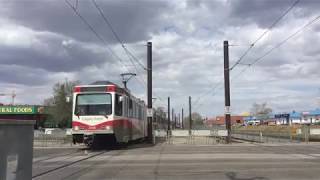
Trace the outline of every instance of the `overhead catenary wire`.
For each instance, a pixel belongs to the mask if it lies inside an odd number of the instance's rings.
[[[104,21],[110,29],[112,33],[116,39],[120,44],[122,48],[123,48],[129,59],[129,60],[134,67],[136,72],[139,73],[139,71],[136,66],[134,62],[133,63],[133,59],[143,70],[147,70],[147,69],[140,61],[136,56],[134,56],[132,52],[128,49],[120,38],[119,36],[106,16],[103,11],[95,0],[92,0],[92,2],[98,11]],[[146,81],[142,78],[135,77],[144,87],[145,89],[147,86]],[[159,96],[155,95],[157,99],[163,103],[162,99]]]
[[[134,62],[133,63],[133,59],[142,69],[147,70],[147,69],[133,54],[125,45],[118,35],[110,22],[106,16],[103,11],[95,0],[92,0],[92,2],[98,11],[104,21],[110,29],[114,36],[126,53],[129,59],[129,60],[134,67],[136,72],[139,73],[139,71],[136,66]],[[142,78],[135,77],[144,87],[145,89],[147,86],[145,80]],[[157,100],[158,98],[161,102],[163,100],[158,96],[156,94]]]
[[[105,44],[105,45],[111,54],[120,62],[122,66],[128,70],[125,65],[123,61],[111,48],[108,42],[103,39],[105,38],[101,38],[103,37],[99,35],[99,34],[93,27],[77,10],[68,0],[65,0],[65,1],[67,4],[73,11],[82,21],[83,23],[87,25],[91,32],[104,44]]]
[[[230,70],[233,70],[237,65],[242,64],[241,62],[248,53],[252,50],[256,43],[262,39],[267,33],[271,31],[271,29],[275,27],[293,8],[300,2],[300,0],[296,0],[287,10],[270,25],[255,41],[253,41],[248,48],[240,57],[236,62],[235,64],[231,66]],[[216,87],[217,87],[223,82],[218,82],[216,86],[212,89],[214,90],[211,89],[198,97],[198,98],[195,102],[195,104],[199,102],[202,98],[211,92],[214,91],[215,94]],[[233,80],[239,77],[242,73],[246,71],[246,68],[243,68],[240,73],[235,76],[236,77],[231,79]],[[249,67],[253,64],[245,64],[249,66],[246,67]]]
[[[236,76],[237,78],[246,71],[246,70],[254,65],[270,54],[275,50],[279,48],[287,42],[298,34],[302,32],[308,27],[320,20],[320,15],[318,16],[317,16],[303,26],[293,33],[286,38],[282,41],[277,44],[262,55],[254,60],[250,63],[249,62],[248,66],[241,71]]]
[[[124,50],[126,54],[127,55],[130,62],[133,66],[137,74],[139,74],[139,71],[137,67],[133,61],[133,60],[138,63],[137,64],[141,66],[142,69],[146,70],[147,68],[132,54],[124,44],[123,42],[118,35],[110,22],[106,16],[103,11],[95,0],[92,0],[92,2],[107,26],[108,26],[115,38],[119,43]],[[143,78],[135,77],[139,82],[145,89],[147,86],[146,82]]]
[[[110,29],[112,33],[115,37],[116,39],[120,44],[124,50],[128,55],[129,56],[139,65],[142,69],[147,70],[147,69],[133,54],[125,45],[118,35],[110,22],[106,16],[103,11],[100,7],[96,2],[95,0],[92,0],[92,2],[98,11],[104,21]]]
[[[238,65],[239,65],[246,55],[250,52],[257,42],[261,40],[267,33],[271,31],[271,29],[275,27],[291,10],[300,2],[300,0],[296,0],[286,11],[271,24],[258,38],[254,41],[253,42],[250,46],[240,57],[236,62],[235,64],[231,66],[230,70],[232,70]]]
[[[203,93],[198,97],[197,98],[193,103],[194,106],[198,104],[201,100],[201,99],[205,97],[213,91],[214,93],[216,89],[217,90],[220,85],[221,85],[222,81],[218,81],[212,89],[211,88],[207,91]]]
[[[129,70],[126,66],[124,62],[111,48],[108,42],[103,38],[102,37],[93,27],[77,10],[68,0],[65,0],[66,3],[73,11],[82,21],[97,38],[98,39],[105,45],[111,54],[113,56],[118,60],[124,71],[130,72],[129,71]],[[138,81],[142,86],[144,86],[146,85],[142,82]]]
[[[318,16],[317,16],[303,26],[293,33],[286,38],[282,41],[277,44],[261,56],[255,59],[255,60],[248,64],[248,66],[242,69],[240,72],[233,76],[231,80],[234,80],[238,78],[248,69],[254,65],[258,62],[260,61],[271,53],[276,49],[279,48],[292,38],[296,36],[298,34],[302,32],[308,27],[320,20],[320,15]],[[205,94],[204,95],[204,96],[208,94],[213,90],[207,92],[209,93]],[[216,92],[214,91],[213,95],[215,95]],[[199,104],[199,106],[203,105],[204,104]],[[217,88],[219,85],[220,84],[217,84]],[[200,107],[197,107],[194,109],[198,108]]]

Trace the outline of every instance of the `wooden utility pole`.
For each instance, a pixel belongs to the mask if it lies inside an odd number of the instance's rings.
[[[229,66],[229,48],[228,41],[224,41],[223,46],[224,44],[224,77],[225,95],[225,116],[226,128],[228,133],[227,138],[227,143],[230,143],[231,141],[231,121],[230,102],[230,79],[229,75],[230,71]]]

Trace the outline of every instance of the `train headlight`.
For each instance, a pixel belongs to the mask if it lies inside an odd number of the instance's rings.
[[[113,128],[110,126],[105,126],[106,131],[107,130],[111,130]]]
[[[76,126],[75,125],[74,130],[78,131],[76,130],[79,130],[79,126]]]

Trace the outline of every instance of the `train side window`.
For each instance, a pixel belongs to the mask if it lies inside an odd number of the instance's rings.
[[[137,119],[138,113],[138,106],[136,102],[135,104],[135,119]]]
[[[123,101],[123,116],[127,116],[127,99],[124,95],[123,98],[124,96]]]
[[[126,109],[127,107],[127,112],[126,116],[129,117],[129,97],[126,98],[127,104]]]
[[[123,112],[122,113],[123,109],[123,98],[120,98],[123,96],[116,94],[115,97],[115,115],[120,116],[122,116]]]
[[[127,104],[126,109],[127,107],[127,112],[126,117],[129,117],[129,98],[127,96],[126,100]]]
[[[133,110],[134,114],[133,112],[133,118],[136,118],[136,103],[134,101],[133,106],[134,112]]]
[[[133,115],[133,104],[132,99],[129,99],[129,117],[132,117]]]
[[[137,104],[137,119],[140,119],[140,104]]]

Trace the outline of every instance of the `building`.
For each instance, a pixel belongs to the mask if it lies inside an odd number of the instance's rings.
[[[289,116],[290,120],[290,123],[293,124],[303,124],[302,119],[302,113],[300,112],[292,111],[290,114],[290,118]]]
[[[225,116],[218,116],[215,118],[211,118],[205,121],[205,124],[210,127],[219,125],[223,125],[227,124],[225,122]],[[244,124],[244,120],[243,116],[231,116],[231,125],[235,125],[237,124],[241,125]]]
[[[276,117],[276,115],[280,115],[281,114],[277,114],[275,115],[276,124],[278,125],[297,124],[311,124],[320,123],[320,109],[314,109],[316,110],[298,112],[294,111],[290,112],[292,113],[287,113],[289,115],[288,118],[282,118]],[[281,113],[284,114],[286,114],[285,113]]]
[[[316,109],[314,110],[308,111],[304,111],[302,112],[302,116],[301,118],[302,124],[308,124],[319,123],[320,121],[320,109]]]

